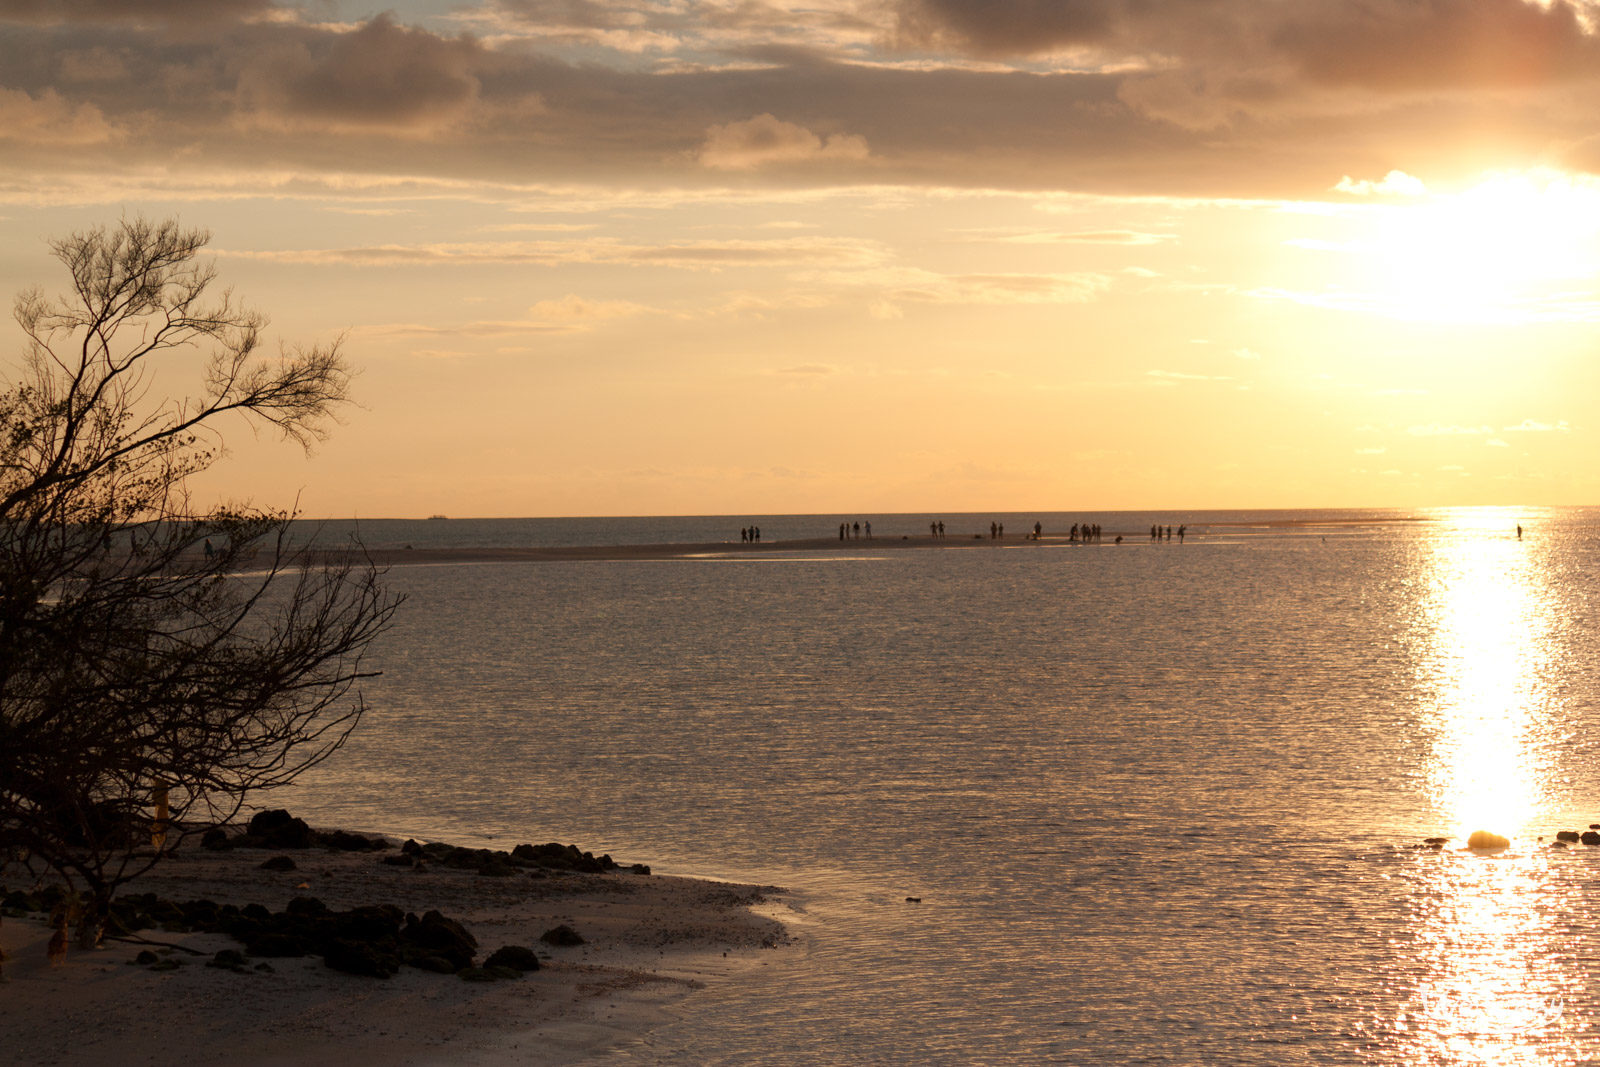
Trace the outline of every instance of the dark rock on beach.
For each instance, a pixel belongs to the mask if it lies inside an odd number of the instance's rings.
[[[435,910],[429,910],[420,920],[414,915],[405,915],[405,927],[399,932],[408,958],[440,957],[449,961],[458,969],[471,966],[478,946],[475,938],[459,923],[444,916]]]
[[[1578,843],[1582,837],[1578,831],[1568,830],[1561,830],[1555,835],[1558,842],[1573,843]]]
[[[325,945],[323,953],[324,963],[328,968],[355,975],[385,979],[397,973],[401,964],[399,953],[383,942],[337,938]]]
[[[336,830],[331,832],[317,835],[319,842],[328,848],[341,851],[378,851],[390,848],[390,843],[381,837],[369,837],[340,830]]]
[[[521,972],[539,970],[540,964],[536,954],[532,949],[522,946],[505,945],[493,953],[485,960],[485,968],[500,967],[509,967]]]
[[[541,935],[540,940],[551,945],[561,947],[569,947],[585,944],[585,940],[577,931],[567,924],[562,924],[547,931]]]
[[[617,865],[608,854],[596,858],[592,853],[580,851],[576,846],[551,842],[542,845],[522,844],[512,850],[511,857],[526,864],[549,869],[578,871],[584,873],[600,873],[615,869]]]
[[[284,849],[303,849],[311,847],[314,835],[309,825],[303,820],[292,816],[284,808],[257,812],[248,823],[247,836],[250,843],[260,842],[266,847]]]

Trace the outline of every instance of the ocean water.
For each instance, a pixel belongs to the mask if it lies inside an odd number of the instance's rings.
[[[1600,847],[1549,848],[1556,831],[1600,821],[1600,513],[1569,509],[1101,516],[1107,544],[1016,541],[984,551],[888,551],[861,540],[819,552],[649,560],[396,566],[389,581],[411,599],[371,659],[385,673],[365,688],[371,710],[346,749],[280,800],[315,822],[499,846],[556,838],[662,870],[782,884],[802,949],[746,981],[716,985],[682,1002],[676,1017],[612,1057],[622,1063],[1563,1064],[1600,1061]],[[827,536],[846,517],[395,522],[392,543],[581,543],[730,540],[750,521],[774,537]],[[880,538],[926,533],[927,516],[873,517]],[[1484,855],[1462,847],[1479,828],[1510,837],[1510,849]],[[1016,535],[1039,518],[1050,535],[1085,516],[1003,516]],[[1155,521],[1189,524],[1185,543],[1148,541]],[[950,516],[947,537],[986,531],[990,516]],[[1414,847],[1435,834],[1453,838],[1441,852]]]

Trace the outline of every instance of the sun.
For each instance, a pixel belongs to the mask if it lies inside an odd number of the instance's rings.
[[[1383,205],[1375,218],[1376,229],[1364,244],[1369,251],[1363,287],[1395,317],[1459,323],[1520,322],[1600,318],[1600,304],[1595,284],[1600,273],[1600,185],[1555,170],[1494,174],[1462,192],[1424,195],[1406,203]]]

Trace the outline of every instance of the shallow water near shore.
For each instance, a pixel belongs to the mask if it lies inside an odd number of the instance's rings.
[[[1568,1063],[1600,1057],[1600,848],[1548,849],[1556,830],[1600,822],[1600,516],[1583,510],[1202,515],[1183,544],[1148,541],[1153,515],[1088,516],[1128,538],[1123,546],[1011,541],[988,552],[876,551],[863,539],[844,552],[771,557],[396,566],[389,580],[411,600],[374,655],[367,717],[344,751],[279,800],[316,823],[505,846],[554,838],[664,870],[786,885],[804,952],[684,1001],[676,1017],[616,1054],[625,1063]],[[625,531],[632,541],[714,541],[728,520],[635,520]],[[1475,828],[1509,835],[1511,849],[1485,856],[1460,848]],[[784,537],[826,536],[838,519],[779,517]],[[453,521],[411,524],[439,543],[485,536]],[[888,537],[927,528],[924,516],[874,520]],[[950,535],[969,538],[988,518],[957,517]],[[1409,847],[1434,834],[1455,838],[1441,853]],[[1042,516],[1047,536],[1081,517]],[[1035,517],[1003,519],[1017,533]]]

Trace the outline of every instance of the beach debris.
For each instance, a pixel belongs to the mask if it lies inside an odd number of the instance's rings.
[[[540,935],[540,940],[553,946],[568,947],[585,944],[586,940],[574,929],[570,925],[561,924]]]
[[[906,903],[922,903],[922,897],[916,897],[908,896],[904,898]]]

